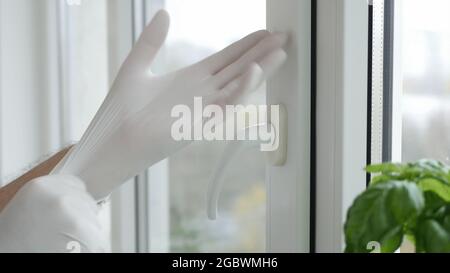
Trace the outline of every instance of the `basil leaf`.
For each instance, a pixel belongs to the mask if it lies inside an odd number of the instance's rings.
[[[403,164],[386,163],[375,165],[371,165],[366,167],[366,171],[373,174],[381,174],[382,177],[375,177],[371,183],[385,182],[388,180],[397,180],[399,181],[406,180],[410,182],[418,182],[424,179],[433,179],[438,180],[447,185],[450,186],[450,168],[442,163],[438,161],[428,160],[421,160],[413,163]]]
[[[433,219],[426,219],[418,223],[415,238],[416,236],[416,247],[418,252],[435,253],[450,253],[450,215],[448,215],[440,221]]]
[[[370,183],[370,186],[373,186],[379,184],[388,182],[397,180],[397,179],[392,177],[388,175],[381,175],[373,177]]]
[[[382,164],[378,164],[370,165],[365,168],[366,172],[371,173],[386,173],[399,172],[402,170],[402,166],[400,164],[388,163],[384,163]]]
[[[436,194],[446,202],[450,202],[450,185],[448,185],[440,180],[432,179],[433,178],[428,178],[419,181],[419,187],[425,192],[433,192]]]
[[[376,242],[380,243],[382,252],[394,252],[400,247],[404,234],[403,229],[406,223],[417,217],[424,208],[424,197],[418,186],[412,183],[396,181],[392,181],[375,185],[369,188],[357,198],[349,210],[344,228],[346,239],[346,252],[370,252],[367,248],[368,243],[372,242]]]
[[[439,195],[434,192],[430,191],[426,191],[428,192],[424,192],[425,202],[425,208],[422,214],[423,214],[422,217],[434,218],[438,217],[440,210],[441,212],[444,207],[444,211],[447,204]]]

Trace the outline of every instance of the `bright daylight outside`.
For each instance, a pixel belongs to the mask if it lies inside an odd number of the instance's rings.
[[[402,161],[409,162],[424,158],[436,159],[450,165],[449,148],[450,141],[450,27],[448,13],[450,9],[450,1],[444,0],[407,0],[402,3],[402,26],[401,30],[403,83],[402,108],[403,116]]]
[[[201,141],[194,144],[181,152],[168,159],[168,189],[170,210],[168,250],[178,252],[263,252],[265,248],[265,159],[258,146],[249,145],[244,147],[233,160],[226,175],[224,185],[219,202],[219,214],[215,221],[208,220],[206,213],[206,188],[226,144],[222,141],[212,142]],[[171,71],[193,63],[223,48],[229,44],[256,30],[264,29],[266,20],[265,1],[255,0],[242,1],[238,0],[224,1],[194,0],[190,1],[178,0],[166,0],[165,5],[172,18],[166,49],[160,59],[161,67],[154,69],[160,71]],[[257,105],[265,103],[265,87],[249,97],[249,102]]]

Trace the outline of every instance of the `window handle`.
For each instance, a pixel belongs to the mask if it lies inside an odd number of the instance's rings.
[[[207,193],[207,215],[210,220],[215,220],[217,217],[218,203],[225,178],[229,168],[233,163],[235,158],[243,149],[246,143],[250,143],[253,147],[258,145],[263,148],[261,139],[256,141],[229,141],[226,145],[225,150],[219,159],[218,163],[209,181]],[[267,122],[269,120],[274,121],[274,119],[269,119],[267,111],[264,115],[268,118],[264,119],[266,122],[252,125],[247,123],[245,127],[241,129],[241,134],[244,130],[247,136],[251,130],[254,130],[263,126],[270,127],[276,138],[276,149],[270,149],[267,151],[262,151],[265,153],[268,166],[279,167],[285,164],[287,157],[287,136],[288,130],[287,126],[288,122],[288,116],[287,111],[284,105],[278,105],[274,107],[278,109],[278,122]]]

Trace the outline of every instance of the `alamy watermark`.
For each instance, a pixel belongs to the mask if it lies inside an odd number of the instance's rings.
[[[197,141],[201,140],[212,141],[224,141],[241,140],[258,141],[260,144],[260,150],[269,152],[277,150],[279,146],[280,110],[279,105],[271,105],[270,107],[266,105],[227,105],[223,107],[214,104],[203,107],[203,101],[201,97],[194,97],[193,111],[188,105],[178,105],[174,106],[171,112],[172,118],[178,119],[172,124],[171,131],[171,135],[174,140],[179,141]]]
[[[66,249],[68,252],[69,253],[80,253],[82,252],[81,245],[78,241],[69,241],[66,245]]]
[[[381,253],[381,243],[376,241],[372,241],[367,244],[367,248],[365,248],[369,251],[372,251],[369,253],[373,253],[376,254]]]

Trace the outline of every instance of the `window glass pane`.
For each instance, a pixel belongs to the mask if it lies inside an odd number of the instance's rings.
[[[219,215],[216,221],[208,220],[206,213],[206,192],[208,181],[225,147],[223,142],[197,142],[186,149],[170,158],[167,165],[168,171],[168,205],[169,220],[168,251],[183,252],[209,252],[213,251],[236,252],[257,252],[265,250],[265,162],[263,154],[255,147],[247,147],[240,152],[227,173],[219,204]],[[166,48],[157,62],[159,66],[154,69],[158,72],[168,72],[203,59],[249,33],[265,27],[265,1],[255,0],[231,0],[225,1],[213,0],[166,0],[165,7],[171,15],[171,27]],[[265,100],[265,87],[249,97],[249,103],[262,104]],[[150,189],[150,199],[161,198]],[[163,219],[164,214],[158,218]]]
[[[404,161],[411,161],[423,158],[431,158],[450,163],[448,148],[449,141],[450,97],[450,21],[448,15],[450,8],[450,1],[444,0],[432,0],[428,1],[416,0],[403,1],[402,10],[402,34],[401,38],[402,48],[403,92],[402,100],[403,118],[402,155]]]

